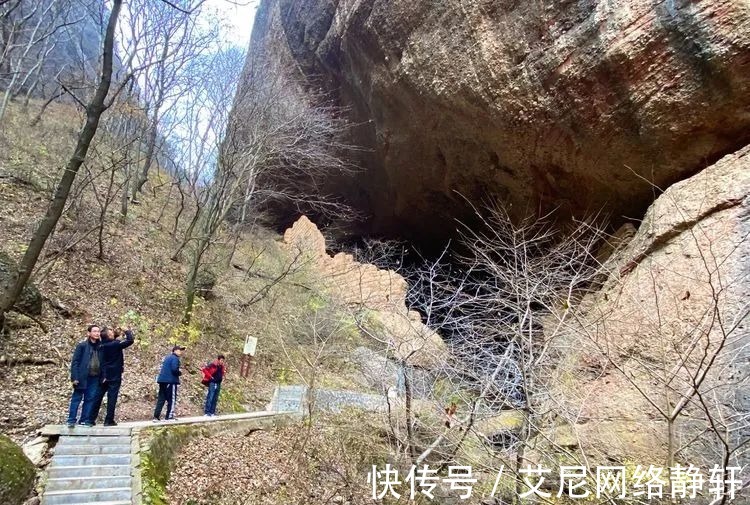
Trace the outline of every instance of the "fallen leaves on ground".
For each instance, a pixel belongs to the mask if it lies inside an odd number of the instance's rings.
[[[324,503],[358,505],[374,502],[368,498],[367,475],[362,459],[375,456],[347,450],[341,445],[342,438],[329,428],[313,427],[308,436],[307,427],[290,426],[268,431],[254,431],[250,433],[226,433],[194,439],[178,453],[168,486],[169,503],[175,505],[318,505]]]

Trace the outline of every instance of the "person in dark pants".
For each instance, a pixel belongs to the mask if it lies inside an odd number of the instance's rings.
[[[225,373],[225,356],[220,354],[217,359],[207,365],[204,369],[204,373],[208,381],[207,385],[208,389],[204,409],[205,416],[215,416],[218,401],[221,388],[221,384]]]
[[[98,349],[100,342],[100,329],[98,325],[92,324],[87,327],[87,339],[77,345],[73,353],[70,371],[70,378],[73,388],[69,409],[67,424],[69,428],[75,427],[78,416],[79,405],[83,402],[80,419],[81,424],[91,426],[92,424],[88,422],[90,411],[95,401],[98,390],[98,380],[101,370]]]
[[[172,348],[172,353],[165,358],[162,364],[160,372],[157,378],[158,390],[158,394],[154,414],[154,421],[159,421],[165,401],[167,406],[166,420],[177,420],[174,415],[177,397],[177,392],[181,374],[180,367],[180,357],[186,348],[177,345]]]
[[[134,343],[134,335],[130,328],[124,331],[125,336],[124,341],[119,338],[123,332],[121,328],[113,330],[103,329],[101,333],[101,342],[99,348],[101,363],[101,371],[100,384],[97,396],[87,421],[93,425],[96,421],[105,393],[107,397],[107,409],[103,426],[116,426],[117,424],[114,419],[116,406],[124,369],[124,361],[123,350],[130,346]]]

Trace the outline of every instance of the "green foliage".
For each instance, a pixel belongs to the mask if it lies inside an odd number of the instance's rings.
[[[194,318],[188,325],[182,324],[176,327],[172,330],[172,334],[169,339],[169,343],[174,345],[178,344],[190,346],[194,346],[200,339],[202,333],[195,320]]]
[[[467,391],[459,391],[453,383],[447,378],[442,377],[435,380],[432,386],[432,394],[435,398],[440,399],[440,403],[446,404],[455,403],[458,405],[464,404],[467,400],[469,392]]]
[[[220,392],[218,410],[223,413],[241,413],[248,412],[244,405],[242,392],[222,383],[222,388]]]
[[[120,317],[119,324],[122,327],[126,327],[130,326],[134,331],[138,338],[137,339],[136,344],[145,349],[149,348],[152,343],[152,339],[149,331],[150,325],[149,319],[137,312],[131,309]]]
[[[292,369],[286,368],[281,368],[278,372],[276,377],[276,381],[281,385],[285,385],[293,383],[293,378],[296,377],[296,373]]]
[[[340,329],[341,339],[354,346],[362,345],[363,343],[362,335],[356,320],[354,316],[348,313],[342,312],[340,315]]]
[[[162,484],[159,478],[160,470],[150,454],[141,453],[141,466],[142,484],[143,500],[146,505],[168,505],[166,491],[166,483]]]
[[[312,294],[309,298],[305,307],[309,312],[314,313],[319,311],[323,309],[328,305],[328,301],[323,296],[316,294]]]

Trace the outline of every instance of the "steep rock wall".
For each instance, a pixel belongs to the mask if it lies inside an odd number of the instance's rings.
[[[514,213],[558,206],[572,213],[604,208],[615,216],[640,216],[653,199],[654,190],[641,176],[663,188],[693,173],[747,143],[750,121],[750,5],[742,0],[603,0],[526,2],[514,0],[263,0],[255,22],[251,55],[267,55],[285,62],[304,86],[319,86],[348,108],[355,124],[354,140],[368,149],[358,161],[365,170],[353,180],[330,180],[330,187],[372,217],[363,231],[395,234],[422,241],[453,234],[452,219],[466,217],[470,206],[490,194],[512,204]]]
[[[750,145],[726,157],[696,175],[673,185],[650,206],[640,227],[629,242],[616,251],[603,266],[609,276],[599,291],[585,298],[582,306],[586,315],[561,345],[553,396],[559,409],[572,423],[585,451],[613,460],[663,463],[667,457],[667,423],[662,412],[675,415],[677,461],[709,464],[718,461],[722,452],[715,430],[721,431],[732,451],[731,464],[747,464],[750,457],[742,448],[750,436],[747,418],[750,408],[750,261]],[[684,402],[684,409],[675,411]]]

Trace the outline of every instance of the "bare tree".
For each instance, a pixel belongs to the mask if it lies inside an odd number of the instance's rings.
[[[196,211],[186,231],[184,240],[174,255],[175,260],[183,248],[190,245],[190,263],[186,288],[186,306],[183,316],[183,324],[189,324],[196,292],[196,284],[206,254],[237,195],[238,178],[233,176],[242,169],[224,164],[221,144],[226,130],[235,89],[234,85],[241,69],[243,57],[242,52],[231,49],[217,52],[210,56],[195,61],[191,68],[202,76],[201,86],[194,86],[183,95],[191,101],[184,109],[182,139],[177,145],[181,154],[177,161],[182,170],[196,204]],[[182,184],[178,181],[180,191],[183,195]]]
[[[11,99],[24,90],[29,95],[37,85],[47,57],[55,49],[59,32],[66,27],[79,23],[80,19],[69,18],[70,0],[53,0],[46,3],[35,3],[31,5],[25,3],[11,4],[7,7],[3,6],[2,20],[3,32],[2,51],[0,55],[0,72],[5,90],[0,107],[0,122],[4,116]]]
[[[728,275],[728,266],[737,261],[749,243],[747,234],[731,237],[715,233],[691,216],[691,211],[668,190],[655,204],[661,213],[667,207],[671,215],[695,224],[681,233],[680,247],[685,265],[674,267],[639,251],[634,257],[625,256],[622,261],[605,264],[608,283],[594,306],[580,316],[578,332],[594,356],[598,352],[606,366],[616,371],[623,382],[643,403],[642,410],[663,423],[664,463],[670,468],[680,461],[701,456],[709,467],[718,463],[725,472],[724,481],[729,480],[728,467],[746,465],[750,441],[750,418],[739,392],[748,387],[750,376],[744,363],[748,358],[750,346],[743,328],[750,314],[750,305],[742,295],[738,283],[746,282],[746,276]],[[730,494],[726,491],[715,503],[726,503]],[[632,248],[624,247],[622,255],[633,255]],[[647,215],[642,226],[647,226],[652,216]]]
[[[160,2],[144,1],[131,8],[131,23],[135,26],[143,25],[145,53],[138,56],[138,60],[156,62],[146,69],[142,76],[142,98],[148,118],[148,129],[144,139],[145,153],[142,167],[133,179],[130,198],[135,201],[137,193],[141,191],[146,182],[158,148],[157,138],[165,116],[174,108],[181,104],[180,96],[185,94],[192,84],[195,76],[186,71],[189,64],[207,51],[217,36],[216,24],[211,24],[207,29],[199,23],[197,14],[205,0],[201,0],[191,3],[188,9],[175,9],[170,3]]]
[[[27,282],[46,242],[56,225],[63,211],[72,185],[79,170],[85,159],[93,138],[97,130],[101,116],[108,107],[106,102],[111,83],[116,26],[123,0],[114,0],[108,22],[104,41],[101,73],[95,96],[86,108],[86,121],[79,135],[74,153],[67,165],[56,190],[54,198],[48,208],[45,216],[33,236],[17,271],[0,297],[0,328],[4,325],[5,314],[15,303]]]
[[[550,216],[531,217],[519,222],[512,221],[502,207],[496,206],[477,213],[481,227],[464,231],[461,257],[449,258],[450,248],[434,259],[418,258],[399,270],[410,282],[409,305],[420,312],[426,325],[443,336],[448,352],[427,372],[429,384],[419,387],[412,380],[419,369],[413,365],[417,353],[434,352],[428,347],[402,357],[393,352],[388,358],[404,368],[404,401],[400,408],[391,404],[387,421],[410,464],[422,465],[426,462],[444,467],[460,458],[463,445],[470,439],[480,441],[488,455],[501,460],[516,486],[516,500],[524,483],[517,472],[527,464],[527,450],[539,445],[549,421],[549,386],[557,357],[556,344],[575,324],[574,308],[578,299],[596,277],[597,267],[593,252],[599,240],[598,227],[585,223],[563,230],[554,227]],[[483,433],[481,426],[501,418],[511,419],[514,429],[498,434],[503,439],[491,438]],[[426,403],[443,421],[431,424],[415,415]],[[498,453],[498,445],[510,454],[503,456]],[[397,259],[386,264],[396,265],[403,262]],[[479,468],[488,463],[474,461]]]
[[[490,391],[489,403],[502,410],[511,409],[520,415],[520,423],[516,432],[515,462],[508,467],[517,472],[527,463],[526,452],[544,437],[543,428],[550,425],[547,416],[551,376],[550,372],[559,356],[555,355],[556,343],[572,324],[577,300],[595,278],[596,272],[595,249],[601,237],[598,227],[584,223],[566,230],[553,227],[550,216],[528,218],[515,224],[503,208],[492,207],[483,222],[482,232],[467,231],[465,239],[472,253],[466,258],[474,281],[467,284],[467,312],[475,331],[468,334],[458,332],[456,344],[460,363],[471,362],[474,379],[479,384],[498,382]],[[521,494],[524,485],[516,472],[516,501]]]
[[[310,88],[304,95],[278,63],[253,55],[246,66],[241,85],[238,91],[226,140],[225,150],[232,163],[238,163],[234,158],[244,158],[249,160],[248,170],[250,175],[245,181],[243,198],[233,213],[233,220],[243,222],[260,209],[267,208],[275,202],[327,216],[343,216],[354,218],[353,210],[342,204],[338,197],[326,193],[322,184],[328,177],[349,175],[358,170],[342,155],[358,148],[345,140],[350,125],[343,117],[343,110],[331,104],[330,99]]]
[[[198,209],[186,233],[184,244],[190,244],[190,264],[186,292],[186,305],[182,323],[190,323],[195,293],[195,283],[204,257],[221,227],[228,218],[241,222],[247,220],[252,209],[274,198],[304,199],[307,193],[285,185],[284,176],[306,179],[309,184],[317,184],[321,175],[349,169],[339,154],[345,146],[342,139],[347,127],[345,122],[337,117],[330,106],[291,101],[284,93],[288,83],[273,66],[262,67],[266,74],[256,69],[252,82],[241,87],[235,95],[230,93],[234,88],[223,79],[237,75],[244,57],[237,50],[217,54],[211,62],[211,73],[203,79],[210,114],[197,110],[201,117],[211,119],[206,123],[211,133],[191,137],[198,142],[197,147],[188,147],[188,152],[196,151],[193,159],[213,163],[213,172],[208,182],[197,177],[194,182],[206,184],[198,203]],[[314,202],[328,212],[344,208],[332,199],[319,198]],[[229,117],[230,104],[233,116]]]

